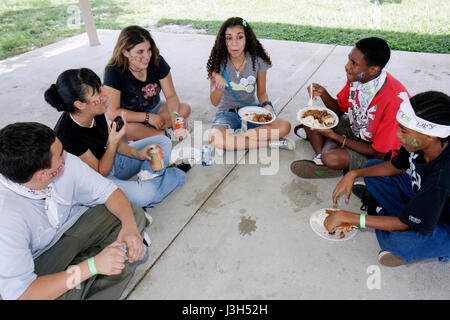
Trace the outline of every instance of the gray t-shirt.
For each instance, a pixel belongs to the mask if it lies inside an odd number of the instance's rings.
[[[89,207],[104,204],[111,194],[117,187],[112,181],[103,177],[74,155],[67,153],[64,171],[62,175],[52,182],[57,194],[70,205],[57,204],[58,214],[61,225],[56,228],[52,227],[45,212],[45,200],[33,200],[20,195],[11,190],[0,183],[0,294],[3,299],[17,299],[37,277],[34,271],[34,260],[58,241],[64,232],[68,230]]]
[[[247,63],[244,71],[240,73],[238,78],[236,71],[229,58],[227,56],[226,70],[231,87],[238,98],[242,101],[248,104],[257,104],[258,102],[256,95],[256,80],[258,75],[266,71],[269,67],[260,57],[256,57],[255,64],[255,71],[253,68],[253,62],[250,54],[247,51]],[[229,87],[225,87],[223,94],[218,106],[218,112],[225,111],[232,108],[243,106],[234,96]],[[222,66],[221,68],[221,75],[223,75]]]

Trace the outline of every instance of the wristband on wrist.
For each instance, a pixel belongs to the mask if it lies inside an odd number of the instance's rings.
[[[366,224],[366,215],[364,214],[360,214],[360,227],[361,229],[365,229],[366,227],[365,222]]]
[[[261,107],[265,107],[266,105],[270,105],[274,113],[275,113],[274,107],[273,106],[271,102],[272,101],[266,101],[262,103],[261,106]]]
[[[88,262],[89,270],[92,276],[94,276],[98,274],[97,270],[96,269],[94,261],[94,257],[92,257],[87,260]]]
[[[149,124],[149,113],[146,113],[145,119],[145,123]]]
[[[345,142],[346,143],[347,138],[344,134],[344,139],[342,144],[341,147],[342,148],[346,147],[345,146]]]
[[[174,111],[170,112],[170,115],[174,114],[178,116],[180,116],[180,115],[177,111]]]

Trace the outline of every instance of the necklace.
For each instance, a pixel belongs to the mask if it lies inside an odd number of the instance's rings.
[[[236,68],[236,67],[231,59],[230,60],[230,61],[235,69],[236,75],[238,79],[240,75],[240,71],[239,71],[241,67],[242,67],[246,60],[246,55],[244,55],[244,58],[242,62],[238,68]]]

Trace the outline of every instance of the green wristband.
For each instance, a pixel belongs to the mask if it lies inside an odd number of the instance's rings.
[[[174,111],[170,112],[170,115],[174,114],[178,116],[180,116],[180,115],[177,111]]]
[[[360,227],[361,229],[365,229],[366,227],[365,222],[366,224],[366,215],[364,214],[360,214]]]
[[[92,276],[94,276],[98,274],[97,270],[96,269],[94,261],[94,257],[92,257],[88,259],[88,262],[89,270]]]

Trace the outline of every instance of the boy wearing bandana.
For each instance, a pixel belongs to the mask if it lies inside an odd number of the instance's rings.
[[[364,215],[340,210],[331,214],[325,219],[324,226],[332,233],[341,223],[349,223],[363,228],[368,227],[375,228],[377,237],[381,250],[378,256],[379,262],[386,266],[396,266],[420,260],[438,258],[442,261],[447,261],[450,254],[450,152],[449,144],[450,128],[450,97],[440,92],[429,91],[416,95],[409,100],[406,94],[398,95],[402,102],[396,117],[399,127],[397,134],[401,147],[397,155],[387,162],[376,159],[371,160],[361,169],[350,171],[338,184],[333,192],[333,201],[336,206],[339,195],[345,193],[348,202],[355,179],[363,176],[367,190],[381,205],[375,209],[377,215]]]
[[[134,273],[136,262],[145,258],[143,236],[146,223],[144,212],[140,207],[132,206],[121,190],[110,180],[103,177],[74,155],[65,152],[52,129],[38,123],[13,123],[0,130],[0,294],[2,299],[118,299]],[[127,244],[128,256],[118,247]]]
[[[370,159],[374,158],[381,159],[395,155],[399,148],[399,142],[395,135],[398,128],[395,117],[402,100],[397,96],[401,92],[408,93],[401,83],[383,69],[389,60],[390,56],[390,48],[384,40],[379,38],[367,38],[358,41],[348,56],[348,61],[345,67],[347,82],[344,88],[340,91],[335,100],[320,84],[312,83],[312,98],[320,97],[327,108],[333,110],[340,118],[338,126],[333,129],[313,129],[305,127],[306,134],[316,154],[314,160],[296,160],[291,165],[291,172],[303,178],[328,178],[342,175],[343,170],[352,170],[360,168]],[[294,130],[296,135],[301,126],[297,126]],[[307,91],[311,91],[310,86]]]

